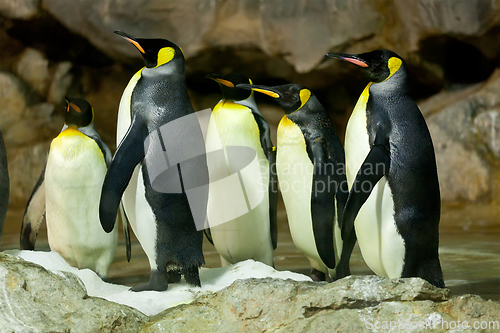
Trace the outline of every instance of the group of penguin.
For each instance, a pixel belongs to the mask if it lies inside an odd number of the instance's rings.
[[[409,97],[407,66],[402,58],[389,50],[377,50],[355,55],[330,52],[327,57],[340,59],[362,67],[370,81],[362,93],[348,122],[343,146],[326,111],[310,89],[300,84],[289,84],[271,87],[253,84],[249,78],[240,74],[208,75],[220,85],[222,99],[213,109],[205,135],[198,123],[177,130],[193,147],[201,142],[207,153],[203,163],[198,163],[195,172],[210,179],[209,186],[198,196],[207,209],[205,234],[220,255],[222,266],[251,258],[272,266],[277,242],[277,207],[279,182],[294,245],[310,260],[313,279],[330,281],[350,275],[349,260],[356,241],[369,268],[378,275],[392,278],[421,277],[439,288],[444,285],[438,254],[440,207],[440,196],[434,149],[426,123],[415,102]],[[191,285],[200,286],[199,267],[204,264],[202,248],[203,233],[195,223],[187,188],[190,178],[178,164],[167,173],[179,181],[181,191],[158,191],[154,189],[151,165],[158,154],[165,152],[168,133],[155,134],[163,138],[160,152],[145,145],[148,137],[162,126],[195,113],[189,99],[185,82],[183,51],[169,40],[136,38],[120,31],[115,32],[134,45],[144,58],[145,66],[134,75],[125,89],[119,105],[117,129],[117,148],[114,157],[93,128],[93,109],[85,99],[67,98],[64,128],[51,144],[46,163],[26,207],[21,233],[21,249],[33,249],[40,224],[46,218],[48,239],[51,250],[59,252],[71,265],[92,269],[102,277],[106,277],[117,246],[117,213],[121,211],[127,246],[127,257],[130,261],[130,226],[148,257],[151,269],[149,281],[130,290],[167,290],[168,284],[184,278]],[[253,91],[273,97],[285,113],[278,126],[276,147],[271,141],[269,126],[256,105]],[[241,171],[241,161],[228,155],[234,147],[248,147],[254,151],[259,167]],[[222,204],[228,198],[241,198],[248,206],[247,212],[224,223],[210,223],[222,216],[231,216],[231,205]],[[0,187],[6,183],[5,149],[0,139]],[[221,146],[222,158],[212,163],[207,156]],[[0,194],[0,222],[5,212],[3,190]],[[178,148],[190,150],[184,141]]]

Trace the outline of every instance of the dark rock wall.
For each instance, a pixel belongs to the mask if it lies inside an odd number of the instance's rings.
[[[324,54],[331,51],[357,53],[379,48],[392,49],[406,59],[411,71],[414,97],[420,101],[433,97],[425,102],[426,113],[436,146],[443,198],[447,201],[472,201],[495,202],[498,197],[500,146],[500,118],[496,117],[496,93],[493,73],[500,63],[500,1],[478,0],[393,0],[281,0],[265,1],[243,0],[104,0],[26,0],[20,1],[0,0],[0,128],[5,135],[11,173],[11,205],[20,207],[24,205],[43,165],[50,141],[62,127],[63,96],[84,96],[92,103],[96,114],[95,126],[105,141],[113,148],[119,99],[129,79],[142,65],[139,52],[112,31],[119,29],[140,37],[158,37],[167,38],[180,45],[186,57],[187,80],[195,110],[214,107],[219,98],[217,85],[204,78],[207,73],[241,72],[250,76],[254,82],[264,84],[301,83],[310,87],[329,111],[341,135],[357,98],[367,82],[362,72],[354,66],[337,61],[323,59]],[[258,101],[270,123],[275,126],[281,116],[280,110],[264,97],[258,95]],[[479,93],[489,77],[488,107],[482,107],[470,94]],[[454,123],[455,129],[451,132],[449,119],[460,119],[461,115],[471,115],[466,121]],[[469,133],[463,137],[456,133]]]

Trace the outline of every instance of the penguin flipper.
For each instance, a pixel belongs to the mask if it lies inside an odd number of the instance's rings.
[[[0,131],[0,239],[1,239],[3,228],[5,218],[9,201],[9,180],[7,160],[7,156],[2,134]]]
[[[204,228],[204,233],[208,241],[213,245],[214,245],[213,240],[211,234],[210,228],[206,228],[205,230]]]
[[[271,237],[273,248],[276,249],[277,245],[278,232],[277,225],[277,213],[278,191],[278,183],[276,167],[276,152],[275,150],[270,153],[269,162],[269,199],[270,219]]]
[[[20,237],[20,246],[22,250],[34,250],[37,236],[39,228],[45,217],[46,208],[45,205],[45,187],[44,180],[46,165],[45,165],[33,190],[29,199],[24,213],[22,227]]]
[[[327,166],[335,163],[329,159],[324,140],[321,137],[313,140],[309,143],[310,157],[314,167],[313,180],[311,191],[311,213],[314,236],[318,253],[326,266],[331,269],[335,268],[334,226],[336,209],[334,204],[335,200],[336,188],[335,186],[330,187],[332,177],[336,179],[335,171]]]
[[[129,221],[124,208],[123,203],[122,201],[120,204],[120,211],[122,222],[123,230],[124,232],[126,249],[127,261],[130,262],[131,256],[131,249],[130,230]]]
[[[257,111],[252,108],[252,113],[259,128],[261,146],[269,162],[269,199],[270,229],[273,248],[276,249],[277,245],[277,213],[278,191],[277,183],[276,160],[276,150],[272,143],[270,133],[270,127],[263,117]]]
[[[354,232],[354,221],[360,209],[370,195],[374,187],[377,183],[386,173],[389,169],[390,163],[390,157],[388,149],[383,145],[375,143],[372,147],[370,151],[358,172],[348,197],[344,212],[342,226],[342,239],[349,239],[351,233]],[[365,187],[368,182],[368,192]]]
[[[127,133],[117,149],[115,154],[106,174],[102,189],[99,210],[99,214],[102,227],[107,232],[111,232],[115,224],[117,214],[123,193],[128,184],[136,166],[143,160],[145,155],[144,146],[147,133],[147,129],[142,125],[140,120],[135,116],[132,121]]]

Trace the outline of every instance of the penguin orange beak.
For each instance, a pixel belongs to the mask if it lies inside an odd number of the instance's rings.
[[[73,109],[77,112],[80,113],[81,113],[81,109],[75,104],[72,102],[71,98],[70,98],[66,96],[65,99],[65,100],[67,104],[66,112],[69,112],[71,107]]]
[[[355,55],[348,54],[344,53],[329,53],[324,56],[330,58],[335,58],[352,63],[359,66],[365,68],[370,66],[364,61]]]
[[[122,31],[118,30],[113,32],[119,35],[131,43],[143,54],[145,54],[145,50],[142,47],[137,41],[136,38]]]
[[[221,78],[221,76],[217,74],[209,74],[205,77],[214,80],[220,84],[230,88],[234,88],[235,86],[233,83],[227,80]]]
[[[239,84],[235,87],[244,89],[251,90],[262,93],[274,98],[280,98],[280,94],[276,91],[274,91],[270,88],[265,86],[246,84]]]

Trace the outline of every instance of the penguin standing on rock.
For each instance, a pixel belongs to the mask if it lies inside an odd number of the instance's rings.
[[[3,226],[7,210],[9,199],[9,180],[7,160],[7,156],[5,147],[1,131],[0,132],[0,241],[2,236]]]
[[[114,256],[118,240],[118,229],[114,220],[111,233],[104,232],[100,224],[98,211],[100,194],[107,167],[111,160],[111,153],[106,145],[102,142],[93,125],[93,109],[86,100],[78,98],[66,98],[67,102],[64,127],[60,133],[51,143],[45,167],[36,184],[27,205],[23,219],[20,241],[22,250],[33,250],[40,225],[45,217],[47,224],[47,233],[49,245],[52,251],[58,252],[68,263],[81,269],[90,268],[103,278],[106,277]]]
[[[136,38],[119,31],[115,32],[134,45],[143,57],[146,65],[133,76],[123,94],[120,102],[117,129],[117,148],[103,185],[100,206],[100,217],[102,226],[106,232],[111,231],[123,194],[123,206],[135,234],[148,257],[151,269],[149,283],[132,287],[132,291],[154,290],[159,291],[167,290],[169,281],[178,281],[183,273],[187,282],[200,287],[199,268],[205,262],[202,251],[203,233],[197,230],[196,217],[204,223],[209,189],[196,192],[195,209],[192,200],[192,188],[201,188],[209,183],[203,134],[189,99],[185,82],[183,52],[176,44],[164,39],[148,39]]]
[[[313,279],[324,280],[332,274],[332,270],[336,268],[336,278],[349,275],[349,253],[342,248],[349,245],[342,242],[339,224],[343,208],[347,198],[347,187],[344,164],[344,152],[341,142],[327,113],[312,92],[306,87],[296,84],[268,87],[256,85],[240,84],[238,88],[250,89],[273,97],[284,110],[285,114],[278,126],[277,141],[277,174],[287,214],[291,234],[294,244],[301,250],[311,263]]]
[[[393,52],[386,50],[378,50],[356,55],[329,52],[328,57],[341,59],[362,67],[370,81],[360,97],[348,122],[345,138],[347,177],[350,187],[350,194],[346,205],[342,225],[347,237],[354,227],[361,251],[366,264],[378,275],[394,278],[405,277],[421,277],[437,287],[444,287],[444,283],[438,253],[440,209],[440,193],[434,148],[426,122],[416,104],[409,95],[407,66],[402,58]]]
[[[211,163],[211,158],[207,158],[210,178],[208,212],[209,232],[212,242],[220,255],[222,266],[249,259],[260,261],[273,267],[273,254],[277,244],[277,178],[275,168],[276,152],[271,142],[269,126],[260,113],[255,103],[252,91],[234,87],[241,83],[252,83],[249,78],[240,74],[234,73],[222,76],[213,74],[206,76],[220,84],[222,99],[215,107],[211,116],[207,133],[206,144],[207,153],[226,150],[223,163],[217,159]],[[225,205],[230,199],[239,196],[243,188],[248,197],[263,197],[262,201],[229,221],[223,219],[230,208]],[[247,151],[241,151],[240,147],[249,147],[256,156],[260,167],[239,173],[241,180],[235,174],[241,162],[242,155]],[[232,183],[226,183],[226,186],[213,186],[216,180],[224,180],[233,175],[237,184],[242,186],[236,186]]]

